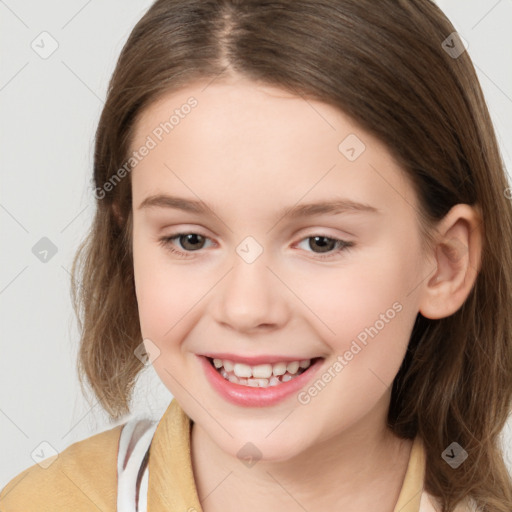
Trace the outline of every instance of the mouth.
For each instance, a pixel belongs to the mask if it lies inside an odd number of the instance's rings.
[[[293,361],[284,361],[254,365],[245,364],[228,359],[213,358],[205,356],[212,368],[228,382],[241,386],[257,388],[264,388],[280,386],[300,376],[313,366],[317,367],[316,363],[323,358],[319,357]]]

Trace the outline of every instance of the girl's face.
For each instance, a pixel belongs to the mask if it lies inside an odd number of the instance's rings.
[[[228,83],[204,82],[165,96],[144,112],[137,124],[132,149],[139,155],[132,173],[134,274],[142,334],[156,372],[187,413],[224,451],[235,456],[249,441],[258,448],[258,455],[267,460],[286,460],[324,441],[353,432],[359,436],[383,434],[393,381],[403,359],[417,313],[423,286],[435,267],[421,251],[416,198],[410,183],[384,146],[336,108],[242,79]],[[248,371],[260,378],[272,371],[274,376],[265,380],[228,382],[212,368],[205,355],[237,363],[254,363],[259,369],[222,363],[232,380]],[[276,363],[314,359],[308,371],[286,365],[288,382],[281,382],[284,365]],[[335,202],[351,203],[332,209],[321,205]],[[296,213],[285,215],[287,210],[298,208]],[[354,202],[368,207],[349,207]],[[273,384],[267,388],[248,385]]]

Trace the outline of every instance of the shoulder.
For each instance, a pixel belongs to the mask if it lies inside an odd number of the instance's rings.
[[[100,509],[106,511],[116,511],[117,479],[117,463],[120,435],[125,424],[123,424],[70,445],[60,453],[28,468],[12,479],[0,492],[0,509],[4,512],[32,511],[45,512],[65,510],[79,511],[83,510]]]

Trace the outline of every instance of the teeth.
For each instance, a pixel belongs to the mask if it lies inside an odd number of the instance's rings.
[[[253,377],[266,379],[270,378],[272,374],[273,368],[271,364],[261,364],[263,365],[254,366],[252,369],[252,373]]]
[[[230,361],[226,360],[222,361],[221,359],[222,364],[223,362],[224,369],[228,372],[232,372],[234,369],[234,364]]]
[[[286,363],[277,363],[273,365],[273,374],[276,376],[284,375],[286,373],[287,365]]]
[[[233,370],[236,376],[239,377],[249,378],[252,377],[252,371],[251,366],[240,363],[235,363],[234,366]]]
[[[299,362],[294,361],[296,362],[287,363],[287,369],[288,373],[292,374],[296,374],[299,368]]]
[[[288,362],[290,363],[282,362],[271,364],[263,364],[252,366],[245,364],[216,358],[212,360],[214,366],[225,379],[236,384],[240,384],[252,387],[264,387],[275,386],[289,381],[303,372],[312,364],[310,359]]]
[[[235,363],[229,360],[224,360],[216,358],[212,360],[214,365],[220,371],[224,370],[229,373],[232,372],[238,377],[245,378],[259,378],[268,379],[273,375],[277,377],[283,375],[287,372],[293,375],[297,374],[299,369],[306,370],[311,364],[311,360],[294,361],[289,363],[282,362],[271,364],[264,364],[252,366],[242,363]]]
[[[274,376],[272,376],[269,381],[269,386],[274,386],[280,384],[280,382],[278,378]]]

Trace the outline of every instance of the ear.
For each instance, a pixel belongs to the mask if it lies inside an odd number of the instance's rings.
[[[463,304],[470,292],[474,284],[480,268],[482,248],[483,227],[481,211],[478,206],[473,207],[466,204],[456,204],[437,225],[433,258],[436,269],[434,274],[426,284],[421,298],[419,311],[425,318],[437,319],[449,316],[456,312]]]

